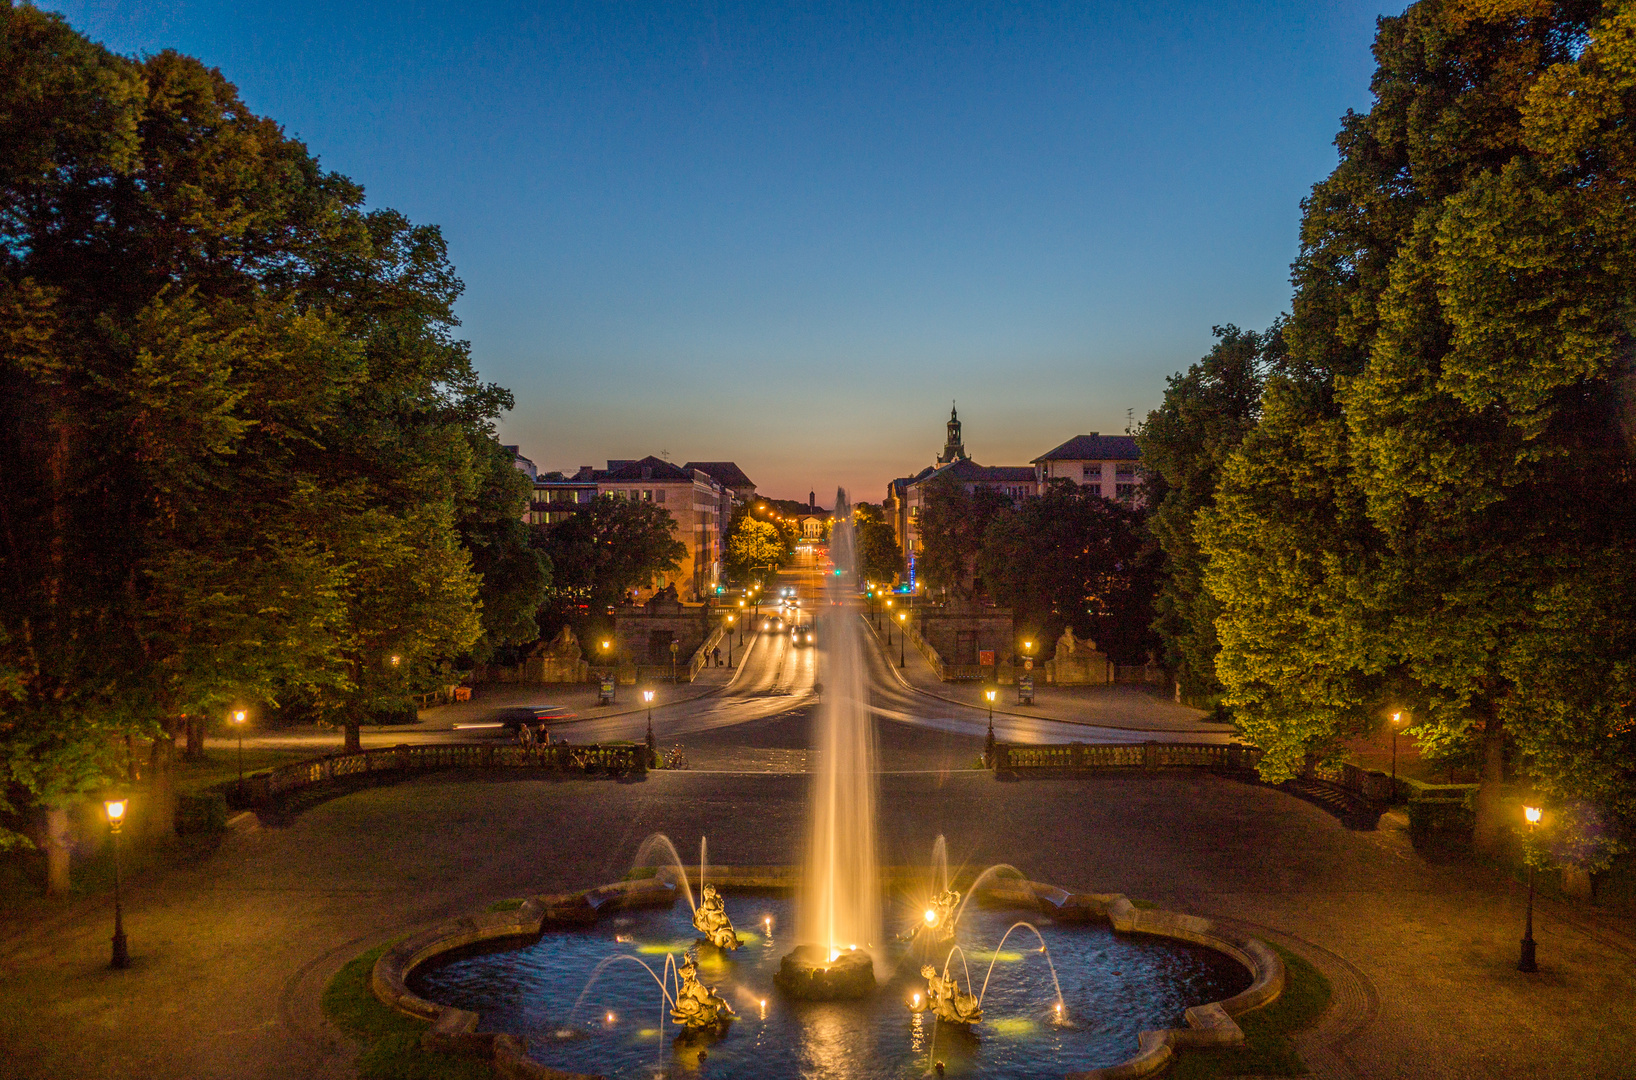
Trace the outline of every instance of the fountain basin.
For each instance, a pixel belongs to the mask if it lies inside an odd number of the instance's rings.
[[[980,990],[995,954],[987,951],[1015,917],[1033,918],[1050,938],[1071,1023],[1063,1028],[1051,1023],[1049,972],[1015,936],[999,957],[985,1005],[985,1020],[971,1038],[909,1011],[913,993],[925,987],[911,969],[923,960],[901,956],[877,991],[860,1000],[798,1003],[774,989],[783,949],[773,941],[792,920],[790,868],[717,868],[710,873],[725,886],[735,923],[752,929],[750,947],[728,955],[701,950],[701,981],[720,986],[740,1014],[731,1033],[708,1044],[711,1072],[723,1078],[801,1072],[805,1054],[810,1069],[866,1077],[909,1077],[924,1074],[929,1040],[951,1076],[1128,1078],[1158,1073],[1182,1047],[1242,1043],[1234,1018],[1278,997],[1284,968],[1272,949],[1203,918],[1134,907],[1117,894],[1076,894],[1033,882],[1006,880],[1004,889],[981,889],[963,923],[983,950],[953,962],[963,985]],[[372,980],[377,995],[401,1010],[435,1022],[428,1039],[489,1040],[510,1077],[563,1077],[562,1069],[613,1076],[650,1076],[656,1060],[682,1062],[691,1042],[673,1039],[669,1024],[660,1045],[653,978],[629,961],[616,962],[579,1007],[573,1039],[563,1039],[564,1027],[586,973],[612,951],[628,951],[654,962],[694,938],[686,905],[669,905],[676,892],[650,879],[567,896],[537,897],[518,910],[459,919],[402,940],[381,957]],[[1178,959],[1198,970],[1199,945],[1207,968],[1237,967],[1228,984],[1179,986],[1173,977]],[[1138,973],[1152,956],[1171,973],[1156,981]],[[886,878],[924,881],[924,870],[888,868]],[[461,966],[493,964],[457,990]],[[919,1041],[921,1057],[906,1054],[905,1038]]]
[[[872,993],[876,987],[872,957],[864,950],[847,949],[832,956],[824,947],[815,945],[800,945],[784,956],[774,982],[783,993],[798,1000],[823,1001],[857,999]]]

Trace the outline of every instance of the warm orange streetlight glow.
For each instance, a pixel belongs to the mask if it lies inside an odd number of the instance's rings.
[[[927,909],[924,914],[925,921],[929,924],[935,924],[937,916],[935,910],[931,909]]]
[[[390,658],[391,665],[395,667],[400,664],[401,657],[394,653]]]
[[[642,693],[644,702],[651,703],[654,698],[654,691],[650,690],[644,690]]]
[[[1542,816],[1542,812],[1540,808],[1531,806],[1525,806],[1524,811],[1525,817],[1531,826],[1538,824]]]
[[[126,800],[107,800],[105,804],[105,809],[111,825],[117,830],[121,823],[126,811],[127,804]]]
[[[990,689],[984,692],[988,701],[993,702],[996,698],[996,692],[994,689]]]
[[[236,710],[232,715],[232,721],[236,724],[241,724],[245,722],[247,714],[245,710]]]
[[[1397,724],[1401,723],[1402,717],[1402,712],[1393,712],[1391,719],[1393,724]]]

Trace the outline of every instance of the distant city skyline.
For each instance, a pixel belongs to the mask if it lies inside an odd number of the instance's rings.
[[[1333,137],[1347,108],[1367,109],[1374,16],[1401,10],[1360,3],[989,5],[960,10],[904,4],[842,12],[770,5],[506,4],[119,3],[44,4],[119,53],[177,48],[222,69],[248,102],[367,189],[370,202],[441,227],[467,291],[458,308],[480,373],[517,395],[498,433],[547,471],[668,452],[672,460],[735,460],[769,497],[830,500],[837,485],[869,501],[936,458],[951,397],[960,401],[969,454],[984,464],[1023,464],[1078,433],[1119,433],[1159,402],[1166,378],[1206,352],[1216,323],[1262,328],[1287,307],[1302,196],[1334,165]]]

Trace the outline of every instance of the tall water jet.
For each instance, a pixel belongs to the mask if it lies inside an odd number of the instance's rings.
[[[860,628],[853,607],[856,590],[853,529],[846,491],[837,490],[830,550],[834,573],[826,574],[825,599],[818,618],[825,688],[818,716],[815,741],[819,764],[812,791],[807,849],[799,895],[797,939],[802,944],[786,958],[778,981],[788,992],[807,997],[855,997],[874,989],[872,950],[883,941],[875,838],[876,760],[874,729],[868,706]]]

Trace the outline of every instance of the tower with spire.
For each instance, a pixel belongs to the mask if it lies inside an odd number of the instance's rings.
[[[961,460],[967,460],[967,455],[964,449],[961,431],[962,430],[955,403],[951,402],[951,414],[947,426],[947,441],[943,453],[937,458],[938,464],[946,464]]]

